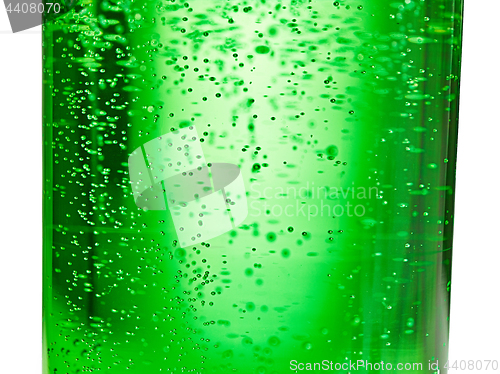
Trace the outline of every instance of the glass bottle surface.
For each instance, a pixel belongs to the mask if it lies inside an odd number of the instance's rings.
[[[420,364],[428,371],[430,363],[446,363],[447,351],[462,11],[462,2],[445,0],[419,1],[234,0],[142,1],[82,1],[64,15],[43,25],[44,111],[44,369],[48,373],[104,372],[109,373],[287,373],[305,367],[305,363],[347,364],[361,360],[371,363]],[[204,207],[196,206],[192,213],[202,217],[177,219],[183,207],[170,204],[169,192],[192,190],[160,178],[172,162],[172,176],[206,166],[209,176],[202,192],[218,198]],[[236,165],[219,169],[234,176],[217,184],[216,165]],[[156,189],[145,203],[140,197],[149,179]],[[202,158],[192,160],[184,154],[186,144]],[[227,184],[242,182],[231,190]],[[423,372],[417,366],[408,372]]]

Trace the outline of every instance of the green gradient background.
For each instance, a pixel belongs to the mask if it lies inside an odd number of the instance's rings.
[[[44,102],[44,364],[45,373],[164,373],[289,373],[291,360],[302,362],[365,360],[372,362],[422,362],[426,373],[429,361],[447,362],[447,350],[462,7],[461,1],[327,1],[323,0],[253,1],[85,1],[59,19],[43,24]],[[241,168],[249,203],[249,216],[238,229],[194,247],[179,248],[169,211],[143,211],[135,206],[129,182],[127,158],[134,149],[164,133],[190,125],[196,125],[207,162],[233,162]],[[287,206],[323,206],[362,206],[364,215],[331,213],[317,214],[275,214]],[[321,195],[326,189],[378,191],[368,197],[350,193]]]

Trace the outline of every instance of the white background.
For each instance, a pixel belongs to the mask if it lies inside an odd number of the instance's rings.
[[[500,42],[500,2],[496,0],[469,0],[466,4],[462,75],[456,205],[455,238],[453,263],[450,353],[451,360],[500,360],[500,316],[499,305],[500,267],[499,263],[500,201],[499,195],[500,133],[500,55],[498,51]],[[15,34],[11,33],[6,13],[0,4],[0,138],[3,144],[0,148],[0,185],[2,206],[0,210],[0,248],[2,252],[0,278],[0,373],[10,374],[41,373],[41,259],[41,185],[41,27]],[[468,370],[455,372],[478,373],[486,371]]]

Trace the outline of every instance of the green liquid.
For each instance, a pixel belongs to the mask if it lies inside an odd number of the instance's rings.
[[[43,25],[44,79],[44,369],[46,373],[294,373],[291,363],[348,362],[422,363],[423,368],[406,372],[434,372],[428,365],[439,360],[442,374],[447,357],[462,1],[341,1],[305,0],[271,1],[168,1],[82,2],[68,13]],[[140,209],[135,203],[130,182],[128,159],[133,151],[160,136],[195,125],[207,162],[238,164],[245,186],[249,214],[241,225],[205,242],[181,248],[171,211]]]

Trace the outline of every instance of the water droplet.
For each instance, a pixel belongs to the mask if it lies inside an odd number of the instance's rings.
[[[260,54],[265,54],[269,53],[270,50],[269,47],[262,45],[257,47],[256,47],[255,51]]]

